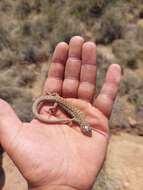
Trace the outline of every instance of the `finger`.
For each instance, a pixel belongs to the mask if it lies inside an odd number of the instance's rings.
[[[93,95],[95,92],[96,73],[96,47],[94,43],[92,42],[85,42],[82,49],[82,62],[80,78],[80,83],[78,91],[78,97],[87,101],[92,101]]]
[[[8,103],[0,99],[0,141],[3,148],[9,153],[11,151],[12,147],[12,143],[13,141],[16,137],[20,128],[21,128],[22,124],[21,122],[13,110]]]
[[[121,77],[121,70],[120,66],[116,64],[112,64],[109,68],[107,72],[106,79],[104,83],[100,93],[97,98],[96,98],[94,102],[94,106],[100,110],[103,114],[109,118],[112,110],[112,108],[115,98],[117,94],[118,89]]]
[[[60,94],[61,94],[63,79],[64,75],[65,65],[67,59],[68,53],[68,45],[64,42],[62,42],[58,44],[55,49],[52,60],[52,63],[49,69],[48,76],[48,77],[45,83],[44,88],[44,94],[47,94],[49,92],[56,92]]]
[[[72,97],[77,97],[77,93],[79,84],[79,79],[81,64],[81,58],[82,46],[84,42],[84,40],[83,38],[79,36],[75,36],[70,40],[69,47],[69,56],[66,64],[65,71],[65,78],[63,84],[63,90],[62,90],[64,98],[65,97],[69,97],[74,98]]]

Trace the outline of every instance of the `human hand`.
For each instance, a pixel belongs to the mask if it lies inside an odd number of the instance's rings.
[[[22,123],[8,104],[2,100],[0,100],[0,141],[2,146],[17,166],[28,183],[29,189],[34,190],[40,190],[71,189],[86,190],[91,189],[96,177],[102,166],[106,153],[109,135],[108,122],[112,109],[113,104],[117,91],[121,76],[121,70],[119,65],[114,64],[110,66],[107,72],[106,79],[100,93],[94,101],[92,101],[95,92],[96,72],[96,48],[94,43],[90,42],[84,42],[83,38],[76,36],[71,39],[69,45],[63,42],[58,44],[53,55],[52,62],[49,70],[49,74],[43,90],[43,94],[50,92],[56,92],[67,99],[67,101],[71,102],[85,113],[86,118],[94,129],[92,133],[92,137],[87,137],[80,132],[79,127],[75,124],[71,127],[64,124],[47,124],[34,119],[29,123]],[[63,117],[62,111],[58,110],[55,117]],[[44,107],[42,112],[48,116],[53,117],[44,112]]]

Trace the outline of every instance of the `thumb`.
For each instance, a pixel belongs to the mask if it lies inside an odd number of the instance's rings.
[[[9,152],[11,147],[11,143],[15,138],[18,133],[19,130],[22,125],[22,123],[19,119],[14,111],[8,103],[1,99],[0,100],[0,142],[2,146],[5,150],[7,152]]]

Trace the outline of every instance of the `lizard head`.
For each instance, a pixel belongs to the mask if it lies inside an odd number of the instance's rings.
[[[81,130],[83,133],[84,134],[88,136],[92,136],[92,130],[91,125],[87,122],[81,125]]]

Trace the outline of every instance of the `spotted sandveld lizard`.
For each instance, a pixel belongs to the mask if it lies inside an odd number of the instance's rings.
[[[89,123],[89,122],[86,121],[84,113],[79,110],[76,106],[70,103],[65,99],[60,96],[56,93],[49,93],[48,95],[42,96],[41,96],[35,100],[32,110],[35,117],[37,119],[43,122],[48,123],[69,123],[74,122],[79,125],[81,130],[85,135],[90,136],[92,135],[92,129]],[[45,116],[46,115],[39,114],[39,110],[41,106],[42,103],[54,103],[54,106],[50,107],[49,108],[50,113],[55,110],[57,106],[61,107],[71,118],[64,118],[50,119]]]

